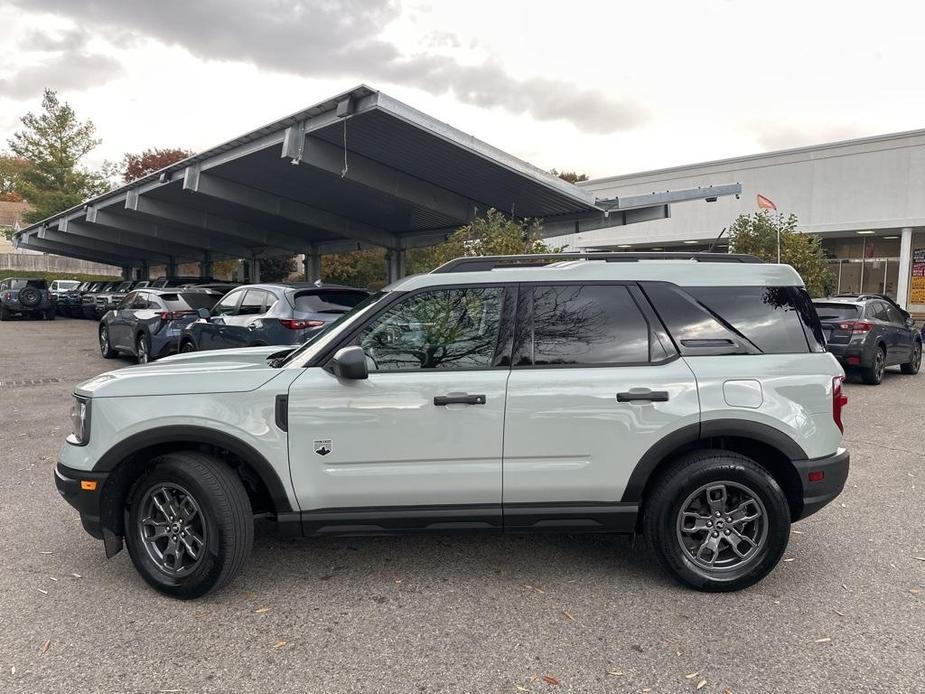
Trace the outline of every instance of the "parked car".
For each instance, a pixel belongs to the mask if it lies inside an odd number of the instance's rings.
[[[68,292],[77,288],[81,283],[77,280],[68,280],[56,279],[51,282],[49,289],[56,312],[61,315],[65,315],[59,307],[62,306],[64,298]]]
[[[301,343],[310,335],[348,311],[366,298],[369,291],[336,285],[294,284],[274,284],[268,283],[239,287],[226,294],[213,308],[209,315],[190,323],[184,330],[180,340],[180,351],[185,352],[269,345],[288,345]]]
[[[76,386],[72,432],[59,455],[55,476],[59,491],[80,513],[84,528],[114,556],[126,542],[135,567],[152,587],[176,598],[194,598],[227,583],[241,570],[253,542],[253,517],[274,518],[281,529],[305,536],[467,531],[644,533],[661,565],[682,583],[700,590],[729,591],[753,585],[772,570],[786,550],[792,523],[818,511],[840,493],[848,476],[849,454],[841,445],[844,371],[825,347],[821,326],[799,275],[787,265],[753,265],[751,256],[699,254],[697,259],[620,253],[619,262],[577,262],[574,255],[551,255],[547,267],[504,267],[523,257],[454,261],[429,274],[404,278],[358,304],[300,347],[266,347],[170,356],[157,365],[113,371]]]
[[[77,317],[77,310],[81,305],[81,295],[90,288],[93,283],[89,281],[79,283],[75,288],[59,293],[56,305],[56,310],[59,315],[71,317]]]
[[[205,289],[157,289],[143,288],[129,293],[115,309],[108,312],[101,318],[98,332],[100,351],[104,358],[115,358],[119,353],[134,356],[140,363],[144,364],[176,352],[179,336],[185,324],[196,318],[198,309],[208,310],[222,297],[221,293]]]
[[[915,330],[913,321],[908,313],[886,297],[866,295],[844,295],[814,300],[816,311],[821,321],[826,338],[827,349],[836,357],[846,370],[858,370],[864,382],[870,385],[880,385],[886,366],[899,365],[903,374],[913,375],[918,373],[922,356],[922,336]]]
[[[81,313],[80,317],[93,320],[99,320],[96,311],[97,301],[97,297],[112,292],[119,286],[119,282],[112,281],[100,283],[96,288],[84,293],[81,298]]]
[[[101,291],[95,295],[95,316],[98,321],[105,313],[116,308],[131,290],[143,288],[149,285],[149,281],[139,281],[123,281],[108,291]]]
[[[192,287],[210,289],[224,293],[226,293],[241,286],[241,283],[225,282],[207,282],[203,283],[195,282],[182,285],[183,287],[188,288]]]
[[[160,276],[149,283],[152,288],[164,288],[192,286],[214,282],[214,278],[208,277],[182,276]]]
[[[5,321],[9,320],[15,315],[25,317],[30,316],[41,317],[47,320],[53,320],[55,316],[55,307],[46,280],[39,278],[8,278],[0,281],[0,320]]]

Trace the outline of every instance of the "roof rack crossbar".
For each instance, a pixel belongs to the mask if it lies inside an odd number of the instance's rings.
[[[559,253],[462,257],[451,260],[434,269],[431,274],[440,274],[458,272],[486,271],[501,267],[540,267],[557,262],[579,260],[590,260],[610,262],[637,262],[641,260],[688,260],[698,262],[718,262],[763,263],[761,259],[753,255],[697,252],[688,253],[682,252],[586,252],[582,253]]]

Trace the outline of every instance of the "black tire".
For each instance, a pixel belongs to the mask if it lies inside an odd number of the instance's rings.
[[[198,351],[195,343],[191,340],[184,340],[180,347],[180,353],[190,353]]]
[[[126,519],[126,543],[133,563],[146,582],[161,593],[180,599],[196,599],[231,582],[241,570],[252,548],[254,527],[252,509],[243,484],[231,468],[213,457],[199,452],[185,451],[162,455],[152,461],[153,467],[134,487]],[[186,491],[194,506],[184,503],[182,512],[174,514],[175,522],[154,523],[160,516],[149,515],[150,501],[166,491],[178,494]],[[194,560],[184,549],[181,553],[191,564],[184,566],[181,557],[166,561],[167,551],[162,557],[158,547],[162,543],[168,548],[171,541],[178,547],[183,539],[186,508],[197,508],[185,530],[192,533],[201,532],[202,544],[190,543],[198,548],[199,558]],[[172,535],[154,539],[154,526],[180,534],[180,542]],[[172,570],[171,561],[179,565],[176,571]]]
[[[100,348],[101,356],[106,359],[112,359],[117,356],[117,352],[112,347],[109,338],[108,328],[105,324],[101,324],[98,333],[98,343]]]
[[[21,305],[26,308],[34,308],[38,307],[42,300],[42,296],[41,291],[31,286],[27,286],[20,290],[18,296],[18,300]]]
[[[901,371],[903,374],[910,375],[914,375],[918,373],[920,368],[922,355],[922,344],[920,340],[915,339],[913,349],[909,361],[900,365]]]
[[[44,312],[43,316],[44,320],[54,320],[56,316],[56,313],[54,309],[49,309]]]
[[[11,313],[7,307],[0,307],[0,321],[6,321],[10,320],[12,316]]]
[[[757,583],[777,565],[787,547],[791,522],[789,504],[779,485],[767,471],[752,460],[737,453],[720,450],[701,450],[685,455],[674,462],[661,474],[644,500],[643,530],[659,562],[665,570],[685,586],[708,592],[726,592],[739,590]],[[723,487],[723,503],[733,503],[751,494],[753,506],[738,506],[761,513],[751,523],[744,520],[729,521],[739,509],[716,518],[708,509],[694,521],[710,524],[710,528],[681,530],[691,512],[682,517],[682,513],[700,498],[696,493],[706,487],[706,494]],[[711,541],[717,544],[718,550],[709,549],[713,562],[732,562],[727,565],[710,568],[699,565],[705,562],[704,548]],[[740,548],[746,540],[735,539],[748,536],[753,547],[745,545],[744,558],[736,555],[733,542]],[[697,544],[703,539],[695,554],[685,543]]]
[[[860,370],[863,382],[868,385],[879,385],[882,381],[885,367],[886,357],[886,349],[882,346],[878,346],[872,362],[869,366],[862,367]]]
[[[150,350],[151,348],[150,339],[147,334],[142,332],[136,336],[135,350],[136,357],[139,364],[146,364],[152,362]]]

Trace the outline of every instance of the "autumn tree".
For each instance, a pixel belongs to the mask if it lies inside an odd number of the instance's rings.
[[[150,148],[138,153],[126,153],[123,158],[122,165],[122,179],[125,184],[144,176],[158,171],[176,162],[192,156],[193,152],[185,149],[177,148]]]
[[[29,162],[19,157],[7,155],[0,155],[0,201],[11,202],[21,202],[24,198],[20,192],[22,176],[29,166]]]
[[[581,173],[580,174],[575,171],[559,171],[554,168],[549,172],[566,181],[574,184],[581,181],[586,181],[590,179],[587,174]]]
[[[80,161],[101,142],[95,136],[95,127],[92,122],[79,120],[72,107],[58,99],[56,92],[46,89],[42,101],[42,111],[38,114],[30,112],[21,118],[22,128],[7,142],[13,154],[29,163],[19,174],[17,191],[33,208],[24,215],[24,220],[30,222],[38,221],[61,211],[77,205],[86,199],[105,191],[107,187],[105,177],[80,166]]]
[[[380,248],[375,248],[324,255],[322,257],[322,276],[325,282],[357,287],[375,289],[381,288],[387,284],[387,277],[385,257],[385,250]]]
[[[259,261],[260,267],[260,281],[265,282],[279,282],[287,280],[290,274],[294,273],[295,265],[293,256],[280,256],[276,257],[261,258]]]
[[[756,213],[739,215],[730,228],[730,247],[732,252],[755,255],[765,261],[776,263],[778,256],[778,237],[780,245],[780,262],[791,265],[802,277],[808,292],[815,297],[827,295],[835,286],[835,280],[818,237],[798,231],[796,215],[785,216],[780,213],[772,215],[764,210]]]

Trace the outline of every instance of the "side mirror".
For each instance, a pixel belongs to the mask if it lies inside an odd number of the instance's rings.
[[[358,346],[349,346],[341,349],[335,354],[332,361],[334,374],[339,378],[350,380],[360,380],[367,379],[369,374],[366,360],[366,356],[362,348]]]
[[[205,308],[200,308],[197,310],[197,314],[200,319],[208,320],[212,316],[209,310]]]

